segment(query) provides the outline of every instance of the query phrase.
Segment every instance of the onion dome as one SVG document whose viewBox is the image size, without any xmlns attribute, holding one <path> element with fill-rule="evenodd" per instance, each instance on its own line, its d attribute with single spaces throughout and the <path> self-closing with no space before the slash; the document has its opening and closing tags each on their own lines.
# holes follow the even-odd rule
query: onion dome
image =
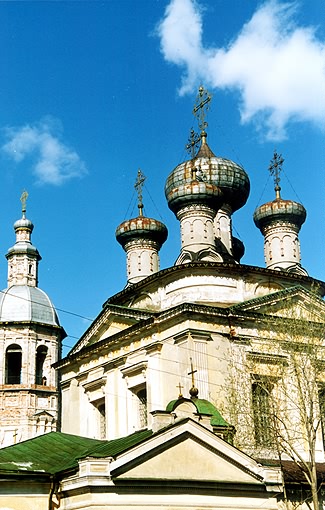
<svg viewBox="0 0 325 510">
<path fill-rule="evenodd" d="M 147 239 L 156 242 L 160 249 L 161 245 L 167 240 L 168 232 L 166 226 L 161 222 L 155 219 L 139 215 L 138 217 L 125 221 L 118 226 L 115 233 L 117 241 L 118 241 L 124 249 L 126 244 L 137 239 Z"/>
<path fill-rule="evenodd" d="M 216 210 L 221 206 L 223 198 L 221 189 L 213 182 L 215 179 L 215 168 L 210 163 L 208 154 L 212 153 L 207 145 L 204 156 L 195 158 L 178 165 L 171 173 L 167 179 L 165 187 L 165 193 L 168 203 L 169 208 L 176 213 L 185 206 L 195 204 L 199 204 L 206 205 Z"/>
<path fill-rule="evenodd" d="M 216 157 L 206 142 L 206 133 L 202 131 L 201 136 L 202 141 L 200 149 L 195 157 L 177 166 L 171 173 L 167 179 L 165 187 L 165 193 L 169 207 L 174 212 L 176 212 L 185 205 L 195 203 L 200 203 L 209 205 L 216 210 L 223 204 L 229 205 L 233 212 L 242 207 L 246 202 L 249 195 L 250 185 L 248 175 L 242 167 L 233 161 L 220 157 Z"/>
<path fill-rule="evenodd" d="M 115 233 L 117 241 L 120 243 L 127 254 L 127 271 L 129 284 L 135 283 L 155 272 L 159 271 L 159 258 L 158 253 L 163 243 L 166 241 L 168 233 L 166 226 L 161 222 L 155 219 L 143 216 L 142 187 L 145 177 L 139 168 L 135 186 L 138 193 L 138 203 L 139 215 L 135 218 L 125 221 L 118 226 Z"/>
<path fill-rule="evenodd" d="M 46 293 L 37 287 L 33 287 L 26 285 L 14 285 L 1 292 L 0 297 L 0 322 L 33 322 L 55 326 L 60 326 L 58 318 L 54 307 Z"/>
<path fill-rule="evenodd" d="M 255 210 L 253 218 L 256 226 L 261 230 L 273 223 L 281 222 L 283 221 L 294 224 L 300 229 L 306 218 L 306 211 L 303 205 L 297 202 L 290 200 L 285 200 L 279 197 L 274 200 L 266 203 L 260 206 Z"/>
<path fill-rule="evenodd" d="M 281 155 L 274 152 L 273 158 L 269 167 L 269 171 L 274 177 L 275 190 L 276 198 L 256 208 L 253 217 L 255 225 L 260 229 L 264 237 L 264 247 L 266 264 L 267 268 L 302 274 L 306 275 L 308 273 L 300 266 L 300 244 L 298 236 L 300 229 L 306 218 L 306 211 L 303 205 L 295 201 L 282 199 L 280 193 L 281 189 L 279 185 L 280 179 L 280 174 L 284 160 Z"/>
<path fill-rule="evenodd" d="M 267 227 L 274 223 L 284 221 L 292 224 L 296 226 L 299 231 L 306 218 L 306 210 L 301 204 L 291 200 L 283 200 L 280 195 L 281 187 L 279 186 L 280 180 L 280 174 L 284 160 L 281 155 L 280 155 L 275 151 L 269 167 L 269 171 L 274 177 L 275 192 L 276 196 L 275 200 L 266 203 L 256 208 L 253 218 L 256 225 L 262 231 Z"/>
</svg>

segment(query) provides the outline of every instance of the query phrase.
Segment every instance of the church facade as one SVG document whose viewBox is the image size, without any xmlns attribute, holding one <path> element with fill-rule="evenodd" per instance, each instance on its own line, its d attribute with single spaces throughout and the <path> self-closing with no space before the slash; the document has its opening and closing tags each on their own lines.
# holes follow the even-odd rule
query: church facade
<svg viewBox="0 0 325 510">
<path fill-rule="evenodd" d="M 165 189 L 167 202 L 180 224 L 181 249 L 174 266 L 159 270 L 159 251 L 167 237 L 167 228 L 161 222 L 143 215 L 142 191 L 143 175 L 137 174 L 139 215 L 117 226 L 116 237 L 126 254 L 127 287 L 106 301 L 97 317 L 65 358 L 56 360 L 52 367 L 60 376 L 61 412 L 61 432 L 53 432 L 0 450 L 0 469 L 3 482 L 0 486 L 0 508 L 65 509 L 130 509 L 136 506 L 146 509 L 239 509 L 316 508 L 322 502 L 321 485 L 325 474 L 323 431 L 325 380 L 324 348 L 325 284 L 309 276 L 300 263 L 299 231 L 307 213 L 301 204 L 281 198 L 280 173 L 283 160 L 276 152 L 270 165 L 275 185 L 275 199 L 255 209 L 254 220 L 264 237 L 266 268 L 240 264 L 245 246 L 232 234 L 232 214 L 246 203 L 249 193 L 249 178 L 244 169 L 233 161 L 215 156 L 208 144 L 203 110 L 211 97 L 200 87 L 196 107 L 200 132 L 200 147 L 196 154 L 194 133 L 189 145 L 191 158 L 177 166 L 167 178 Z M 19 481 L 13 495 L 7 496 L 11 480 Z"/>
</svg>

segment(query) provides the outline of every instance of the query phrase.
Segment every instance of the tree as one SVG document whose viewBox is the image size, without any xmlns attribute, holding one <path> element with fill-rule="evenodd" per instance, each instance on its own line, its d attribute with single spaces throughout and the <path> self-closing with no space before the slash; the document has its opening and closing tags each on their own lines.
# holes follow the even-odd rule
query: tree
<svg viewBox="0 0 325 510">
<path fill-rule="evenodd" d="M 288 307 L 284 316 L 256 314 L 246 320 L 254 322 L 256 336 L 245 335 L 245 329 L 242 325 L 238 334 L 231 336 L 229 378 L 227 382 L 227 412 L 229 422 L 235 425 L 237 432 L 235 440 L 237 446 L 258 458 L 277 458 L 282 466 L 289 460 L 301 471 L 309 489 L 309 494 L 305 499 L 306 504 L 315 510 L 320 509 L 320 485 L 317 470 L 317 464 L 323 457 L 322 420 L 325 408 L 325 334 L 324 323 L 325 315 L 323 302 L 308 293 L 307 307 Z M 288 500 L 285 493 L 287 508 L 291 507 Z"/>
</svg>

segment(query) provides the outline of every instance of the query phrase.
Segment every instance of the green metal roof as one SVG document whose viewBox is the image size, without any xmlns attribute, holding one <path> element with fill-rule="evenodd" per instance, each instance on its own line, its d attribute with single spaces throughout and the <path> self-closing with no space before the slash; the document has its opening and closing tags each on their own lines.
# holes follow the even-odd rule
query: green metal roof
<svg viewBox="0 0 325 510">
<path fill-rule="evenodd" d="M 0 449 L 0 472 L 9 474 L 12 473 L 41 473 L 53 475 L 60 472 L 77 468 L 78 464 L 78 459 L 89 456 L 102 457 L 110 456 L 112 457 L 143 441 L 152 435 L 152 430 L 144 430 L 133 434 L 129 436 L 110 441 L 93 439 L 57 432 L 52 432 L 21 443 Z"/>
<path fill-rule="evenodd" d="M 202 414 L 211 415 L 210 422 L 211 426 L 229 426 L 215 406 L 207 400 L 198 398 L 194 398 L 188 399 L 183 397 L 172 401 L 167 405 L 166 410 L 170 412 L 174 411 L 182 402 L 190 402 L 194 404 L 197 410 L 197 414 Z"/>
</svg>

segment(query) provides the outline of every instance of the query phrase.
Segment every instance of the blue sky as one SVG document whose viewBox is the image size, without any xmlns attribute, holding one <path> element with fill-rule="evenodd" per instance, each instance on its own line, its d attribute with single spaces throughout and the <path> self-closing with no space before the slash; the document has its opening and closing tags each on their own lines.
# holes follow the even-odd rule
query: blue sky
<svg viewBox="0 0 325 510">
<path fill-rule="evenodd" d="M 283 197 L 301 201 L 307 209 L 307 218 L 300 235 L 303 265 L 313 277 L 324 280 L 324 132 L 325 94 L 323 0 L 301 0 L 296 2 L 225 0 L 123 0 L 105 1 L 0 2 L 0 162 L 1 178 L 0 251 L 3 255 L 0 271 L 1 288 L 6 288 L 7 268 L 6 251 L 14 242 L 13 222 L 20 217 L 20 195 L 25 188 L 28 192 L 27 215 L 34 223 L 33 241 L 43 258 L 40 264 L 40 287 L 47 292 L 59 310 L 60 319 L 68 334 L 64 346 L 71 346 L 95 317 L 106 299 L 123 288 L 126 282 L 125 254 L 115 239 L 115 228 L 128 217 L 136 215 L 134 184 L 139 166 L 147 177 L 144 193 L 145 214 L 165 222 L 170 236 L 161 251 L 161 269 L 173 265 L 180 247 L 178 222 L 167 206 L 164 195 L 164 183 L 170 171 L 188 157 L 184 149 L 191 127 L 197 128 L 192 112 L 198 86 L 202 83 L 214 96 L 209 113 L 208 142 L 216 155 L 231 159 L 243 165 L 250 177 L 252 187 L 248 204 L 233 216 L 235 234 L 245 242 L 246 253 L 242 263 L 264 266 L 262 235 L 253 224 L 252 215 L 257 205 L 274 198 L 273 186 L 267 169 L 275 147 L 285 160 L 281 183 Z"/>
</svg>

